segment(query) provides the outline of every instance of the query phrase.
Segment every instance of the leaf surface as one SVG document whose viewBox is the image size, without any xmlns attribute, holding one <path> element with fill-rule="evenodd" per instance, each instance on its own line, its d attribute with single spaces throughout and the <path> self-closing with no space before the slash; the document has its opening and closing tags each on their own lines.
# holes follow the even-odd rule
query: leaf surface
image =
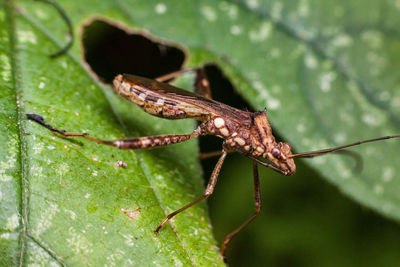
<svg viewBox="0 0 400 267">
<path fill-rule="evenodd" d="M 202 191 L 201 169 L 198 162 L 196 141 L 152 151 L 120 151 L 83 141 L 59 138 L 41 127 L 25 120 L 24 113 L 38 113 L 57 127 L 78 132 L 87 132 L 104 139 L 171 133 L 189 133 L 196 125 L 191 121 L 168 121 L 154 118 L 114 96 L 109 88 L 102 86 L 92 78 L 82 62 L 80 42 L 76 42 L 68 55 L 52 60 L 47 57 L 65 42 L 65 25 L 56 12 L 46 5 L 30 1 L 16 2 L 11 1 L 0 10 L 1 36 L 0 50 L 1 86 L 1 134 L 0 175 L 0 219 L 2 260 L 19 262 L 88 263 L 96 266 L 108 262 L 131 264 L 222 265 L 209 227 L 204 202 L 179 216 L 156 237 L 152 231 L 166 214 L 195 199 Z M 399 21 L 400 6 L 394 1 L 232 1 L 119 1 L 60 1 L 61 5 L 71 18 L 76 31 L 93 16 L 110 18 L 134 29 L 144 30 L 159 38 L 180 44 L 189 51 L 188 66 L 198 66 L 207 62 L 217 63 L 246 100 L 259 110 L 267 107 L 270 120 L 275 130 L 299 152 L 314 150 L 400 132 L 400 83 L 397 71 L 400 63 Z M 335 155 L 306 160 L 321 175 L 358 202 L 396 220 L 400 218 L 399 139 L 354 148 L 363 158 L 362 173 L 354 173 L 354 161 L 347 157 Z M 126 169 L 113 167 L 119 159 L 129 164 Z"/>
</svg>

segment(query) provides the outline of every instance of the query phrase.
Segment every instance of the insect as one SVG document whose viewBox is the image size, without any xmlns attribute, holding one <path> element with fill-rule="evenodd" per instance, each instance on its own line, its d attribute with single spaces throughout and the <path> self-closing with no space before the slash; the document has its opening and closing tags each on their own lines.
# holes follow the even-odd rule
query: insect
<svg viewBox="0 0 400 267">
<path fill-rule="evenodd" d="M 177 71 L 154 80 L 127 74 L 117 75 L 113 82 L 113 88 L 116 93 L 137 105 L 146 112 L 152 115 L 167 119 L 179 119 L 192 118 L 201 122 L 193 132 L 188 134 L 152 136 L 112 141 L 108 141 L 95 138 L 85 133 L 73 133 L 58 129 L 45 122 L 41 116 L 34 114 L 27 114 L 28 118 L 34 120 L 52 131 L 65 137 L 81 137 L 93 142 L 116 147 L 120 149 L 146 149 L 180 143 L 202 135 L 214 135 L 224 140 L 221 151 L 212 155 L 220 155 L 203 194 L 192 202 L 169 214 L 158 226 L 154 231 L 158 233 L 171 218 L 208 197 L 212 194 L 223 163 L 228 153 L 233 152 L 238 152 L 253 160 L 253 169 L 255 196 L 255 213 L 234 231 L 226 236 L 222 245 L 221 254 L 225 256 L 226 246 L 233 238 L 259 215 L 261 208 L 261 202 L 258 169 L 258 164 L 269 168 L 284 175 L 292 175 L 296 172 L 295 158 L 305 158 L 317 156 L 337 151 L 365 143 L 400 137 L 400 135 L 386 136 L 326 149 L 296 154 L 292 153 L 290 144 L 283 142 L 276 142 L 267 117 L 266 110 L 254 112 L 243 111 L 216 101 L 212 100 L 210 86 L 204 68 L 191 68 Z M 188 92 L 163 82 L 187 72 L 195 72 L 195 93 Z"/>
</svg>

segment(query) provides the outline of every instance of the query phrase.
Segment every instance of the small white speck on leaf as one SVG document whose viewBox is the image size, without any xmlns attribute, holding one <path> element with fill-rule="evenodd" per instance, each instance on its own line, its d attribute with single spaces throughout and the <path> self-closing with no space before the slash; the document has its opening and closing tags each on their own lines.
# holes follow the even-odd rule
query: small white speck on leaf
<svg viewBox="0 0 400 267">
<path fill-rule="evenodd" d="M 205 17 L 205 19 L 211 22 L 212 22 L 216 21 L 217 17 L 217 13 L 216 12 L 212 7 L 208 6 L 202 6 L 200 10 L 201 14 Z"/>
<path fill-rule="evenodd" d="M 271 22 L 267 21 L 268 22 L 262 22 L 259 26 L 258 28 L 253 29 L 249 31 L 249 39 L 254 42 L 258 42 L 265 41 L 270 35 L 273 29 L 273 25 Z"/>
<path fill-rule="evenodd" d="M 260 0 L 247 0 L 247 4 L 250 9 L 254 9 L 258 8 L 260 4 L 259 1 Z"/>
<path fill-rule="evenodd" d="M 18 39 L 20 43 L 27 43 L 36 44 L 37 42 L 36 37 L 32 31 L 27 31 L 19 30 L 18 32 L 17 30 Z"/>
<path fill-rule="evenodd" d="M 237 35 L 241 34 L 242 30 L 240 26 L 236 25 L 232 25 L 234 26 L 231 26 L 230 30 L 231 34 L 236 35 Z"/>
<path fill-rule="evenodd" d="M 155 7 L 155 12 L 158 14 L 165 14 L 167 10 L 167 8 L 165 4 L 163 3 L 158 3 Z"/>
<path fill-rule="evenodd" d="M 325 92 L 325 93 L 330 91 L 331 89 L 331 83 L 335 80 L 336 76 L 337 75 L 333 72 L 326 72 L 321 75 L 319 79 L 319 84 L 322 91 Z"/>
<path fill-rule="evenodd" d="M 19 217 L 17 213 L 16 213 L 11 216 L 12 217 L 7 218 L 6 225 L 6 229 L 11 232 L 15 230 L 16 230 L 16 229 L 19 225 Z"/>
</svg>

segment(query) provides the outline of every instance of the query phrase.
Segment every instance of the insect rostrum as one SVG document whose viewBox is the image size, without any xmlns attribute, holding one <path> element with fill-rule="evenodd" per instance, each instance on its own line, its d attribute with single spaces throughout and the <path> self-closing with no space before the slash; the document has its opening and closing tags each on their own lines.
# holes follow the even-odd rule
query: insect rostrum
<svg viewBox="0 0 400 267">
<path fill-rule="evenodd" d="M 311 157 L 321 155 L 364 143 L 400 137 L 400 135 L 387 136 L 358 142 L 338 147 L 296 154 L 292 154 L 290 144 L 283 142 L 276 143 L 267 117 L 266 110 L 254 112 L 243 111 L 216 101 L 212 100 L 209 84 L 203 68 L 194 68 L 179 71 L 154 80 L 127 74 L 119 75 L 114 79 L 113 88 L 116 93 L 137 105 L 146 112 L 152 115 L 168 119 L 177 119 L 192 118 L 202 122 L 192 133 L 176 135 L 175 134 L 134 138 L 122 140 L 108 141 L 95 138 L 83 133 L 70 133 L 57 129 L 45 122 L 39 115 L 31 114 L 26 115 L 31 119 L 41 124 L 54 132 L 63 136 L 82 137 L 93 142 L 112 146 L 122 149 L 148 149 L 183 142 L 201 135 L 214 135 L 224 140 L 219 159 L 213 171 L 203 195 L 194 201 L 168 215 L 155 230 L 156 234 L 174 216 L 211 195 L 215 187 L 220 170 L 228 153 L 236 151 L 252 159 L 253 163 L 255 196 L 256 213 L 234 231 L 225 237 L 220 254 L 224 255 L 226 246 L 234 236 L 250 223 L 261 211 L 261 202 L 259 181 L 257 165 L 260 164 L 285 175 L 292 175 L 296 169 L 294 158 Z M 196 73 L 195 84 L 196 94 L 177 88 L 162 81 L 175 77 L 189 71 Z M 265 159 L 270 162 L 265 162 L 260 159 Z"/>
</svg>

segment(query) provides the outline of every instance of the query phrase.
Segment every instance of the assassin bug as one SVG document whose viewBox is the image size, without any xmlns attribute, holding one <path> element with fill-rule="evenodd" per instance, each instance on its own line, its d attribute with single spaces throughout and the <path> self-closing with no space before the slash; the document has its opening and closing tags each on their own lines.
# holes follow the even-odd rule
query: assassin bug
<svg viewBox="0 0 400 267">
<path fill-rule="evenodd" d="M 221 253 L 224 257 L 226 247 L 230 240 L 256 218 L 261 209 L 261 203 L 259 179 L 257 165 L 262 165 L 284 175 L 293 175 L 296 169 L 294 159 L 312 157 L 338 151 L 346 152 L 345 148 L 376 141 L 400 137 L 400 135 L 386 136 L 357 142 L 342 146 L 296 154 L 292 154 L 290 144 L 283 142 L 276 142 L 266 115 L 266 110 L 254 112 L 243 111 L 213 100 L 212 101 L 209 83 L 204 68 L 194 68 L 177 71 L 154 80 L 127 74 L 117 75 L 113 82 L 113 88 L 116 93 L 136 104 L 146 112 L 152 115 L 167 119 L 178 119 L 193 118 L 201 122 L 197 128 L 190 134 L 152 136 L 121 140 L 109 141 L 98 139 L 83 133 L 72 133 L 57 129 L 48 124 L 39 115 L 27 114 L 28 118 L 38 122 L 52 131 L 65 137 L 82 137 L 90 141 L 123 149 L 148 149 L 183 142 L 201 135 L 214 135 L 224 140 L 221 152 L 208 154 L 208 156 L 220 155 L 207 186 L 202 196 L 192 202 L 169 214 L 159 225 L 154 232 L 158 233 L 163 226 L 174 216 L 210 196 L 213 192 L 221 168 L 228 153 L 236 151 L 253 160 L 253 169 L 255 196 L 255 204 L 256 212 L 233 232 L 226 236 L 222 245 Z M 195 88 L 196 94 L 180 89 L 163 82 L 186 72 L 196 72 Z M 270 162 L 265 162 L 260 159 L 266 159 Z"/>
</svg>

